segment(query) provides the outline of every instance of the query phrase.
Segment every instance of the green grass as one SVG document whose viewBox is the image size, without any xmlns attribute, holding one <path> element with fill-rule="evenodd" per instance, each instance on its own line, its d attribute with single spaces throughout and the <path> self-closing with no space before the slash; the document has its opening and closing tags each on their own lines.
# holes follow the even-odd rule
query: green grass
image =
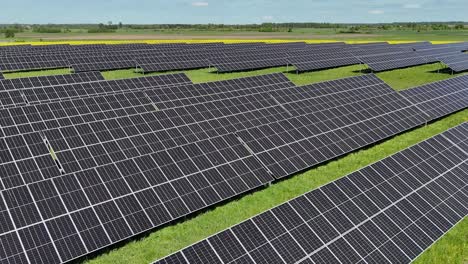
<svg viewBox="0 0 468 264">
<path fill-rule="evenodd" d="M 360 71 L 366 67 L 362 65 L 354 65 L 350 66 L 342 67 L 331 69 L 297 74 L 290 71 L 295 68 L 280 67 L 251 71 L 217 74 L 211 69 L 204 69 L 181 71 L 175 71 L 163 73 L 152 73 L 144 75 L 140 73 L 135 73 L 134 69 L 107 71 L 102 72 L 103 77 L 109 80 L 127 78 L 131 78 L 182 72 L 186 73 L 193 82 L 198 83 L 238 78 L 278 72 L 283 72 L 292 81 L 297 85 L 303 85 L 312 83 L 340 78 L 355 76 L 362 74 Z M 378 73 L 376 75 L 397 90 L 403 89 L 456 76 L 447 73 L 443 71 L 436 72 L 442 68 L 439 63 L 430 64 Z M 53 70 L 49 70 L 9 73 L 4 74 L 5 78 L 15 78 L 50 75 L 65 74 L 69 74 L 68 69 L 57 69 Z"/>
<path fill-rule="evenodd" d="M 441 70 L 442 67 L 439 63 L 433 63 L 435 64 L 430 64 L 400 69 L 378 73 L 376 75 L 383 80 L 391 85 L 395 90 L 400 90 L 432 82 L 443 80 L 449 78 L 451 78 L 464 73 L 456 74 L 452 75 L 445 70 Z M 439 72 L 436 71 L 440 70 Z"/>
<path fill-rule="evenodd" d="M 359 65 L 351 65 L 353 66 L 342 67 L 320 71 L 308 72 L 298 74 L 290 71 L 294 68 L 279 67 L 260 70 L 241 72 L 217 74 L 211 69 L 205 69 L 169 72 L 167 73 L 185 72 L 193 82 L 198 83 L 237 78 L 245 77 L 278 72 L 283 72 L 292 81 L 297 85 L 303 85 L 312 83 L 340 78 L 355 76 L 362 74 L 360 71 L 366 67 Z M 438 73 L 436 72 L 442 68 L 439 63 L 430 64 L 378 73 L 376 75 L 393 87 L 394 89 L 399 90 L 431 82 L 442 80 L 456 76 L 457 75 L 451 75 L 442 71 Z M 135 73 L 133 69 L 122 70 L 103 72 L 103 76 L 107 79 L 115 79 L 141 77 L 141 73 Z M 163 73 L 151 73 L 150 75 L 159 75 Z"/>
<path fill-rule="evenodd" d="M 190 217 L 176 224 L 159 229 L 137 241 L 132 241 L 121 247 L 103 254 L 86 262 L 92 264 L 147 263 L 167 255 L 229 227 L 279 204 L 318 187 L 383 158 L 468 120 L 468 110 L 464 110 L 424 127 L 408 132 L 366 149 L 354 152 L 346 156 L 280 182 L 274 184 L 269 187 L 245 196 L 221 206 L 217 206 L 206 212 L 195 217 Z M 300 85 L 321 81 L 359 75 L 362 66 L 356 65 L 328 70 L 298 74 L 286 72 L 285 67 L 237 73 L 221 74 L 216 74 L 207 69 L 184 71 L 194 82 L 204 82 L 243 77 L 276 72 L 284 72 L 295 84 Z M 415 263 L 461 263 L 468 261 L 468 221 L 465 219 L 417 259 Z M 426 83 L 453 77 L 445 73 L 437 73 L 438 64 L 432 64 L 380 73 L 376 74 L 397 90 L 403 89 Z M 102 72 L 106 79 L 116 79 L 142 76 L 132 70 Z M 53 73 L 62 74 L 59 70 L 39 72 L 42 76 Z M 27 73 L 7 74 L 8 78 L 20 77 Z M 38 75 L 37 72 L 31 72 L 30 76 Z"/>
<path fill-rule="evenodd" d="M 280 67 L 249 71 L 217 74 L 213 69 L 207 69 L 209 68 L 194 70 L 180 71 L 176 71 L 164 73 L 151 73 L 146 75 L 156 75 L 180 72 L 185 72 L 194 83 L 199 83 L 223 80 L 229 79 L 246 77 L 279 72 L 283 72 L 291 80 L 298 85 L 308 84 L 309 83 L 346 77 L 359 75 L 359 72 L 363 67 L 358 65 L 352 65 L 354 66 L 343 67 L 327 70 L 297 74 L 292 72 L 289 72 L 295 68 Z M 102 73 L 106 79 L 117 79 L 124 78 L 141 77 L 142 73 L 135 73 L 133 69 L 103 72 Z"/>
<path fill-rule="evenodd" d="M 464 219 L 426 251 L 419 257 L 414 261 L 414 264 L 428 264 L 451 263 L 468 263 L 468 217 Z"/>
</svg>

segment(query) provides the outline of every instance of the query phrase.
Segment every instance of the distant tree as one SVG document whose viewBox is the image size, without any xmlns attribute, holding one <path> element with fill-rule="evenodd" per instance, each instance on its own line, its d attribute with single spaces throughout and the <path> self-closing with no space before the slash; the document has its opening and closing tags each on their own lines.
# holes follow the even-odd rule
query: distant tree
<svg viewBox="0 0 468 264">
<path fill-rule="evenodd" d="M 122 22 L 119 22 L 118 27 L 118 28 L 122 28 L 123 26 Z"/>
<path fill-rule="evenodd" d="M 458 30 L 460 29 L 464 29 L 464 25 L 462 24 L 457 24 L 453 27 Z"/>
<path fill-rule="evenodd" d="M 15 36 L 15 30 L 11 29 L 6 29 L 4 35 L 5 33 L 5 38 L 14 38 Z"/>
<path fill-rule="evenodd" d="M 294 29 L 290 28 L 288 30 L 289 33 L 293 32 L 293 30 Z"/>
</svg>

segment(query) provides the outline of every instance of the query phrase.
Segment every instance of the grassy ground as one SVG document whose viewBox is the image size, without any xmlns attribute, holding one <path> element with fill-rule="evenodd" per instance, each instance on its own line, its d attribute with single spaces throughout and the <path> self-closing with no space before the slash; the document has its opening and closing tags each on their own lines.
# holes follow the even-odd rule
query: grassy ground
<svg viewBox="0 0 468 264">
<path fill-rule="evenodd" d="M 366 67 L 359 65 L 354 65 L 352 66 L 342 67 L 332 69 L 298 74 L 291 72 L 294 68 L 279 67 L 253 71 L 239 72 L 235 73 L 219 74 L 214 73 L 212 69 L 204 69 L 184 71 L 178 71 L 163 73 L 152 73 L 146 75 L 156 75 L 180 72 L 186 73 L 193 82 L 197 83 L 244 77 L 252 76 L 277 72 L 282 72 L 297 85 L 301 85 L 340 78 L 361 75 L 361 70 Z M 443 71 L 437 73 L 437 70 L 442 69 L 439 63 L 419 66 L 377 73 L 378 76 L 393 87 L 394 89 L 399 90 L 427 83 L 454 77 L 456 75 L 451 75 Z M 68 69 L 59 69 L 57 70 L 33 71 L 29 72 L 11 73 L 4 74 L 5 78 L 16 78 L 42 75 L 65 74 L 69 73 Z M 124 70 L 108 71 L 102 73 L 105 78 L 110 80 L 114 79 L 131 78 L 144 76 L 140 73 L 135 73 L 133 68 Z"/>
<path fill-rule="evenodd" d="M 410 146 L 468 120 L 468 109 L 440 120 L 430 125 L 413 130 L 366 149 L 349 154 L 344 157 L 312 169 L 266 188 L 245 196 L 221 206 L 216 207 L 204 213 L 158 230 L 139 240 L 130 242 L 121 247 L 103 254 L 86 262 L 92 264 L 146 263 L 165 256 L 182 248 L 238 223 L 254 215 L 269 209 L 281 203 L 345 175 L 351 172 Z M 285 72 L 288 77 L 298 85 L 321 81 L 358 75 L 363 67 L 356 65 L 346 67 L 302 74 L 288 73 L 285 67 L 238 73 L 222 74 L 214 74 L 208 69 L 185 71 L 194 82 L 202 82 L 242 77 L 275 72 Z M 465 219 L 434 245 L 417 259 L 415 263 L 462 263 L 468 261 L 468 220 Z M 380 73 L 376 74 L 396 89 L 399 90 L 425 83 L 448 78 L 453 76 L 445 73 L 437 73 L 438 63 Z M 106 79 L 127 78 L 141 76 L 129 70 L 103 72 Z M 33 73 L 5 74 L 9 78 L 30 75 L 38 75 Z M 43 71 L 40 74 L 61 74 L 63 70 Z"/>
<path fill-rule="evenodd" d="M 90 34 L 85 30 L 74 30 L 68 33 L 43 33 L 27 32 L 17 33 L 15 41 L 27 42 L 34 41 L 38 42 L 43 41 L 54 41 L 82 40 L 86 41 L 95 40 L 132 40 L 136 41 L 149 40 L 164 40 L 168 39 L 187 40 L 227 40 L 231 39 L 248 40 L 299 40 L 358 41 L 420 41 L 424 40 L 439 41 L 464 41 L 468 40 L 468 30 L 429 30 L 425 31 L 407 30 L 371 30 L 367 32 L 351 33 L 340 33 L 341 28 L 337 30 L 330 28 L 295 28 L 290 32 L 269 32 L 247 31 L 193 30 L 176 29 L 168 30 L 147 30 L 121 29 L 114 33 L 94 33 Z M 11 39 L 5 39 L 4 34 L 0 34 L 0 42 L 5 41 L 11 41 Z"/>
</svg>

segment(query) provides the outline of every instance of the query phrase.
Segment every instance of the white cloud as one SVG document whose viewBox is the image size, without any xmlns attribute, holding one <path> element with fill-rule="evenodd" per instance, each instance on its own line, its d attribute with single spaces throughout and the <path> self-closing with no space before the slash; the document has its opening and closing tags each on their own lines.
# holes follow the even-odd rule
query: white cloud
<svg viewBox="0 0 468 264">
<path fill-rule="evenodd" d="M 262 20 L 273 20 L 273 16 L 266 15 L 268 16 L 264 16 L 263 15 Z"/>
<path fill-rule="evenodd" d="M 407 4 L 403 5 L 403 8 L 410 9 L 416 9 L 421 8 L 421 5 L 419 4 Z"/>
<path fill-rule="evenodd" d="M 209 5 L 209 3 L 207 2 L 192 2 L 192 6 L 199 7 L 204 7 Z"/>
<path fill-rule="evenodd" d="M 379 15 L 380 14 L 384 14 L 384 11 L 382 10 L 369 10 L 368 13 L 371 14 Z"/>
</svg>

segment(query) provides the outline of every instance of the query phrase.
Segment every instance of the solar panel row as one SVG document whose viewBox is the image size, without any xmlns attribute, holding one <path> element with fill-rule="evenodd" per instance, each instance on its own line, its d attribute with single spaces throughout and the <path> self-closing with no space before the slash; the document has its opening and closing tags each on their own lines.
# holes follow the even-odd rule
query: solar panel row
<svg viewBox="0 0 468 264">
<path fill-rule="evenodd" d="M 180 74 L 113 81 L 101 81 L 89 83 L 92 90 L 76 84 L 53 86 L 43 89 L 24 89 L 22 96 L 35 105 L 8 108 L 0 111 L 1 138 L 0 169 L 2 213 L 6 218 L 0 237 L 11 240 L 16 253 L 0 255 L 1 260 L 28 259 L 33 263 L 62 262 L 73 259 L 252 189 L 264 184 L 413 127 L 426 121 L 424 114 L 375 76 L 371 75 L 348 78 L 296 88 L 283 74 L 273 74 L 204 84 L 186 85 L 187 76 Z"/>
<path fill-rule="evenodd" d="M 62 58 L 36 56 L 38 57 L 26 57 L 22 57 L 0 58 L 0 71 L 6 72 L 9 71 L 13 71 L 35 69 L 61 68 L 68 66 L 67 65 L 67 61 Z"/>
<path fill-rule="evenodd" d="M 400 94 L 406 98 L 428 115 L 428 120 L 432 120 L 437 119 L 446 115 L 463 109 L 468 107 L 468 75 L 461 76 L 412 88 L 400 92 Z"/>
<path fill-rule="evenodd" d="M 302 55 L 296 54 L 292 56 L 290 52 L 290 57 L 288 57 L 288 62 L 295 67 L 298 72 L 316 70 L 337 67 L 351 65 L 355 64 L 359 64 L 360 62 L 355 56 L 350 53 L 346 52 L 335 52 L 333 53 L 320 53 L 305 55 L 307 54 Z M 326 50 L 327 52 L 330 50 Z"/>
<path fill-rule="evenodd" d="M 451 69 L 456 72 L 460 72 L 468 70 L 468 53 L 461 53 L 459 54 L 454 55 L 439 57 L 438 60 L 439 60 L 446 65 Z"/>
<path fill-rule="evenodd" d="M 157 262 L 161 264 L 208 263 L 409 263 L 468 214 L 468 122 L 380 161 L 276 207 L 182 250 Z"/>
<path fill-rule="evenodd" d="M 48 86 L 63 85 L 77 83 L 86 83 L 96 81 L 100 81 L 104 80 L 103 76 L 98 72 L 85 72 L 87 73 L 73 74 L 60 75 L 44 76 L 34 77 L 20 78 L 4 80 L 0 81 L 0 90 L 17 90 L 33 88 L 50 87 Z"/>
<path fill-rule="evenodd" d="M 28 48 L 21 53 L 17 50 L 13 50 L 3 56 L 0 55 L 0 70 L 10 71 L 46 68 L 53 68 L 70 67 L 76 72 L 103 70 L 109 70 L 139 67 L 142 72 L 175 70 L 208 67 L 207 59 L 219 58 L 216 63 L 210 63 L 221 69 L 220 72 L 225 72 L 249 70 L 286 65 L 285 61 L 289 55 L 294 63 L 298 59 L 298 71 L 312 70 L 356 64 L 356 59 L 350 56 L 365 57 L 379 55 L 388 55 L 397 56 L 396 53 L 407 52 L 408 58 L 404 60 L 396 58 L 380 62 L 380 65 L 373 65 L 374 69 L 383 70 L 422 64 L 419 56 L 411 51 L 420 50 L 420 55 L 425 57 L 429 62 L 435 62 L 437 56 L 455 54 L 467 48 L 466 43 L 459 43 L 439 45 L 433 45 L 427 42 L 391 45 L 386 42 L 348 45 L 341 42 L 321 44 L 307 44 L 302 42 L 292 43 L 267 44 L 263 43 L 241 44 L 227 44 L 217 43 L 152 45 L 148 44 L 72 46 L 68 45 L 46 48 Z M 316 55 L 330 56 L 324 59 L 317 60 Z M 344 56 L 337 59 L 338 53 Z"/>
<path fill-rule="evenodd" d="M 0 108 L 9 108 L 23 105 L 44 103 L 69 99 L 76 98 L 84 98 L 98 95 L 119 93 L 132 90 L 138 90 L 167 85 L 187 84 L 191 82 L 185 74 L 174 74 L 170 75 L 165 75 L 153 76 L 125 79 L 106 81 L 99 81 L 69 84 L 57 85 L 46 87 L 37 87 L 19 90 L 12 90 L 0 91 Z"/>
<path fill-rule="evenodd" d="M 439 57 L 454 55 L 461 55 L 460 53 L 463 51 L 468 49 L 468 42 L 463 43 L 442 44 L 424 47 L 417 47 L 416 50 L 420 54 L 425 56 L 429 61 L 434 62 L 439 61 L 438 58 Z"/>
<path fill-rule="evenodd" d="M 405 52 L 377 54 L 376 56 L 375 54 L 364 56 L 358 56 L 359 60 L 368 65 L 371 70 L 376 72 L 381 71 L 412 66 L 420 65 L 428 63 L 428 60 L 417 52 L 411 51 L 405 51 Z"/>
<path fill-rule="evenodd" d="M 156 146 L 156 141 L 149 135 L 152 143 L 139 144 L 139 151 L 149 147 L 151 154 L 141 155 L 112 164 L 70 174 L 61 175 L 52 171 L 52 162 L 47 166 L 51 171 L 44 173 L 45 179 L 35 178 L 41 174 L 22 173 L 20 177 L 28 180 L 29 184 L 15 187 L 13 191 L 3 191 L 6 196 L 12 196 L 17 192 L 26 199 L 31 198 L 27 190 L 35 188 L 31 185 L 50 186 L 62 186 L 57 182 L 68 183 L 61 189 L 53 189 L 49 197 L 42 204 L 47 207 L 51 202 L 64 201 L 54 205 L 54 212 L 44 211 L 42 206 L 34 209 L 22 204 L 9 209 L 13 214 L 13 222 L 22 229 L 31 230 L 18 214 L 24 209 L 29 211 L 28 223 L 35 227 L 34 231 L 40 232 L 53 227 L 56 221 L 78 228 L 74 233 L 68 233 L 67 238 L 51 236 L 43 232 L 43 241 L 37 241 L 32 238 L 25 238 L 36 243 L 37 247 L 32 250 L 26 250 L 27 255 L 35 260 L 36 249 L 48 252 L 39 261 L 60 262 L 98 248 L 117 241 L 185 214 L 250 189 L 254 188 L 272 180 L 265 170 L 238 140 L 232 133 L 224 135 L 166 149 Z M 34 146 L 35 156 L 37 162 L 43 157 L 50 155 L 41 141 L 41 135 L 33 132 L 16 137 L 7 137 L 5 141 L 16 159 L 19 150 L 26 151 L 20 144 L 19 137 L 27 138 L 29 143 L 24 146 Z M 93 159 L 106 162 L 103 158 L 108 155 L 113 159 L 117 158 L 115 150 L 100 152 Z M 74 223 L 81 221 L 84 216 L 88 222 L 95 218 L 93 226 L 101 221 L 102 225 L 93 229 L 90 235 L 90 226 Z M 12 188 L 13 177 L 3 177 L 2 181 Z M 51 138 L 50 144 L 56 149 L 63 147 L 56 140 Z M 41 224 L 35 224 L 39 215 L 45 218 L 46 227 Z M 60 257 L 54 254 L 51 239 L 58 250 Z M 89 144 L 89 133 L 80 133 Z M 69 141 L 71 134 L 58 135 Z M 101 140 L 106 140 L 102 130 L 98 135 Z M 57 158 L 62 162 L 62 157 L 57 150 Z M 71 188 L 84 188 L 74 190 L 71 198 Z M 80 192 L 80 203 L 75 199 Z M 55 134 L 52 130 L 46 137 Z M 74 241 L 69 241 L 68 237 L 73 237 Z M 64 166 L 66 172 L 70 167 Z M 179 178 L 179 173 L 185 175 Z M 92 212 L 98 215 L 88 215 Z"/>
</svg>

